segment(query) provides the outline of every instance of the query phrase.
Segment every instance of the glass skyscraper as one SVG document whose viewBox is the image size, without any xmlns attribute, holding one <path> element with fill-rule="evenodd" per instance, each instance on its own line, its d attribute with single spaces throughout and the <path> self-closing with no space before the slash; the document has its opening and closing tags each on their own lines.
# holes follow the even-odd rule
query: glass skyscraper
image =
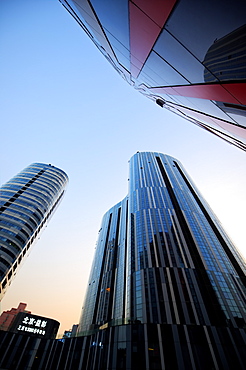
<svg viewBox="0 0 246 370">
<path fill-rule="evenodd" d="M 245 369 L 246 358 L 245 307 L 245 267 L 244 263 L 215 216 L 187 174 L 179 161 L 172 157 L 156 152 L 137 152 L 130 160 L 129 187 L 128 195 L 105 214 L 102 221 L 85 299 L 77 337 L 59 340 L 32 338 L 9 332 L 0 332 L 0 351 L 4 348 L 6 355 L 0 362 L 2 368 L 53 370 L 103 370 L 168 369 L 172 370 Z"/>
<path fill-rule="evenodd" d="M 246 29 L 245 22 L 246 4 L 244 0 L 227 1 L 221 0 L 173 0 L 167 1 L 153 0 L 149 1 L 145 0 L 59 0 L 78 23 L 113 67 L 130 85 L 159 105 L 179 115 L 195 124 L 246 151 Z"/>
<path fill-rule="evenodd" d="M 41 231 L 55 210 L 64 195 L 66 185 L 68 181 L 68 177 L 65 172 L 49 164 L 35 163 L 29 166 L 22 171 L 1 187 L 0 192 L 0 291 L 0 298 L 2 298 L 13 278 L 20 264 Z"/>
<path fill-rule="evenodd" d="M 221 368 L 220 347 L 227 338 L 222 332 L 232 328 L 236 330 L 239 339 L 245 325 L 245 264 L 215 216 L 187 174 L 179 161 L 174 158 L 160 153 L 138 152 L 130 159 L 129 190 L 127 197 L 113 207 L 104 215 L 99 234 L 95 255 L 81 317 L 78 335 L 88 336 L 114 327 L 112 331 L 117 331 L 113 341 L 118 341 L 116 352 L 124 357 L 129 349 L 127 344 L 126 327 L 135 325 L 141 332 L 142 340 L 146 342 L 147 349 L 143 347 L 144 358 L 141 369 L 152 363 L 150 368 L 182 368 L 181 363 L 188 368 L 200 368 L 202 361 L 207 368 Z M 158 363 L 158 367 L 153 366 Z"/>
</svg>

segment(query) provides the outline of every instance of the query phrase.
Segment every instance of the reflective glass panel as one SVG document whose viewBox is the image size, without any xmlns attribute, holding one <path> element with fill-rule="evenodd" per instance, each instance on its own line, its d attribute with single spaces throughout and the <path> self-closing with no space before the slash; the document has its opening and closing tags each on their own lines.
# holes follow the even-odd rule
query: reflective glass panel
<svg viewBox="0 0 246 370">
<path fill-rule="evenodd" d="M 201 61 L 203 61 L 208 50 L 215 41 L 227 35 L 241 26 L 245 24 L 246 4 L 245 0 L 238 0 L 232 1 L 218 0 L 214 1 L 212 7 L 210 2 L 203 0 L 196 1 L 194 0 L 181 0 L 178 4 L 171 16 L 166 25 L 166 29 L 175 37 Z"/>
<path fill-rule="evenodd" d="M 181 74 L 188 80 L 192 83 L 200 83 L 204 82 L 204 66 L 191 54 L 172 36 L 165 30 L 163 30 L 156 43 L 154 49 L 158 54 L 170 64 Z M 216 81 L 216 78 L 207 71 L 210 81 Z"/>
</svg>

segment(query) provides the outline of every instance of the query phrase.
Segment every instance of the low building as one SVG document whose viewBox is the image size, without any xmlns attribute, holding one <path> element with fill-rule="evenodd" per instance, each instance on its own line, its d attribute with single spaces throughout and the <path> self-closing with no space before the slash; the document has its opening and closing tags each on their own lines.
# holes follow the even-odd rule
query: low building
<svg viewBox="0 0 246 370">
<path fill-rule="evenodd" d="M 0 330 L 7 331 L 8 331 L 16 318 L 16 317 L 20 312 L 31 313 L 31 311 L 27 311 L 26 309 L 27 305 L 26 303 L 19 303 L 18 307 L 16 308 L 11 308 L 10 310 L 4 311 L 2 313 L 0 317 Z"/>
</svg>

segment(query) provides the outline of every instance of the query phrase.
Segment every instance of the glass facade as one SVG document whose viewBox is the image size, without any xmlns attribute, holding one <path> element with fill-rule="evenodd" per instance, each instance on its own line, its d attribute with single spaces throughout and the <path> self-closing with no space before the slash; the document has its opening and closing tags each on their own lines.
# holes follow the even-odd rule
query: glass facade
<svg viewBox="0 0 246 370">
<path fill-rule="evenodd" d="M 125 324 L 152 324 L 212 326 L 218 325 L 242 328 L 245 324 L 245 264 L 215 216 L 187 174 L 179 161 L 172 157 L 159 153 L 138 152 L 130 159 L 129 194 L 124 200 L 113 207 L 104 215 L 100 230 L 93 264 L 79 327 L 79 335 L 88 335 L 109 327 Z"/>
<path fill-rule="evenodd" d="M 246 361 L 245 310 L 245 265 L 215 216 L 187 174 L 179 161 L 169 156 L 155 152 L 138 153 L 130 159 L 129 189 L 128 195 L 105 214 L 99 232 L 97 246 L 89 280 L 77 337 L 54 340 L 7 332 L 0 331 L 0 367 L 5 369 L 76 370 L 130 370 L 140 369 L 161 370 L 165 369 L 180 370 L 237 369 L 244 370 Z"/>
<path fill-rule="evenodd" d="M 246 105 L 246 31 L 245 20 L 246 4 L 244 0 L 236 0 L 232 2 L 204 0 L 199 1 L 191 0 L 176 0 L 164 1 L 154 0 L 150 2 L 143 0 L 123 0 L 119 1 L 105 0 L 101 1 L 97 0 L 60 0 L 63 5 L 77 21 L 108 60 L 122 77 L 142 93 L 159 105 L 168 109 L 242 149 L 246 150 L 246 117 L 245 113 Z"/>
<path fill-rule="evenodd" d="M 21 370 L 25 369 L 52 370 L 100 370 L 104 369 L 113 370 L 133 370 L 140 369 L 161 370 L 166 369 L 177 370 L 190 369 L 194 370 L 223 369 L 232 370 L 236 369 L 245 370 L 245 343 L 243 331 L 231 328 L 198 326 L 194 325 L 185 326 L 181 325 L 141 324 L 135 323 L 133 324 L 117 326 L 102 330 L 90 336 L 78 337 L 56 340 L 40 338 L 0 331 L 0 348 L 2 355 L 0 359 L 0 365 L 2 369 L 10 369 Z"/>
<path fill-rule="evenodd" d="M 22 171 L 1 187 L 0 192 L 0 290 L 1 299 L 13 278 L 19 265 L 43 228 L 59 203 L 64 194 L 65 188 L 68 181 L 67 175 L 61 170 L 53 166 L 39 163 L 34 163 Z"/>
</svg>

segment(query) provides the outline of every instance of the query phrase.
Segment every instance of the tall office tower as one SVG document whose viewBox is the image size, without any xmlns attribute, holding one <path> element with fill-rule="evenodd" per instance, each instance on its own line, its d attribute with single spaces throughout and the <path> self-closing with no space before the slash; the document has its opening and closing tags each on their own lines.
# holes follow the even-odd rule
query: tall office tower
<svg viewBox="0 0 246 370">
<path fill-rule="evenodd" d="M 95 363 L 90 369 L 98 369 L 99 363 L 106 368 L 159 369 L 205 369 L 244 368 L 245 350 L 244 334 L 245 322 L 245 264 L 215 216 L 185 171 L 179 161 L 169 156 L 159 153 L 138 152 L 130 159 L 129 194 L 124 200 L 113 207 L 104 215 L 101 227 L 78 332 L 82 336 L 94 335 L 91 344 L 95 351 L 90 360 Z"/>
<path fill-rule="evenodd" d="M 124 0 L 120 1 L 110 0 L 59 0 L 74 18 L 120 75 L 131 85 L 158 104 L 246 151 L 246 29 L 245 22 L 246 4 L 244 0 L 227 1 L 221 0 L 162 0 Z"/>
<path fill-rule="evenodd" d="M 54 166 L 40 163 L 34 163 L 26 168 L 1 187 L 0 192 L 0 290 L 0 298 L 2 298 L 8 286 L 11 282 L 16 273 L 17 269 L 42 229 L 43 229 L 50 217 L 54 212 L 56 208 L 63 196 L 68 179 L 66 173 Z"/>
</svg>

